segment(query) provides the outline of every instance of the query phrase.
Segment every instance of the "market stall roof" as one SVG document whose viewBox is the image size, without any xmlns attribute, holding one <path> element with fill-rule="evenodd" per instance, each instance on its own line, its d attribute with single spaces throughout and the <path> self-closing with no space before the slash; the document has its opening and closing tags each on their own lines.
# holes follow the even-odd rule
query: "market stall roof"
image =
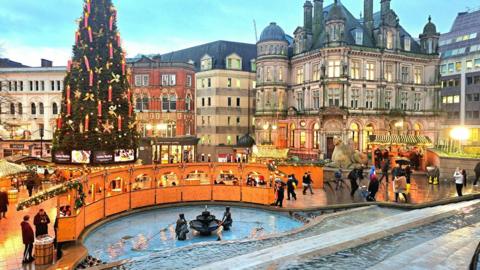
<svg viewBox="0 0 480 270">
<path fill-rule="evenodd" d="M 9 162 L 12 162 L 18 164 L 25 164 L 29 165 L 31 164 L 42 165 L 46 165 L 52 163 L 51 158 L 47 159 L 46 158 L 42 158 L 30 156 L 26 156 L 16 155 L 17 156 L 12 156 L 4 158 Z"/>
<path fill-rule="evenodd" d="M 372 144 L 395 144 L 416 145 L 431 145 L 432 143 L 429 137 L 428 136 L 418 135 L 370 135 L 369 138 L 369 143 Z"/>
<path fill-rule="evenodd" d="M 288 148 L 277 148 L 273 146 L 254 146 L 253 149 L 253 156 L 257 158 L 268 159 L 287 159 L 289 150 Z"/>
<path fill-rule="evenodd" d="M 15 174 L 27 171 L 27 169 L 24 165 L 20 165 L 8 162 L 9 161 L 4 160 L 0 160 L 0 178 Z"/>
</svg>

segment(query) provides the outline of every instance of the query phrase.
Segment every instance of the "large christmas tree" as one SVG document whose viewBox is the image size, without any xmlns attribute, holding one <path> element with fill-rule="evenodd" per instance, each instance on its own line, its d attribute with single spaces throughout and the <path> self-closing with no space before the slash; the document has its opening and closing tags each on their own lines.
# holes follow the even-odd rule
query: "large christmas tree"
<svg viewBox="0 0 480 270">
<path fill-rule="evenodd" d="M 120 36 L 117 30 L 116 20 L 117 13 L 111 0 L 85 0 L 83 16 L 79 21 L 79 27 L 75 35 L 75 44 L 73 48 L 73 58 L 68 64 L 63 97 L 61 117 L 57 121 L 57 128 L 54 143 L 54 151 L 88 150 L 95 151 L 112 151 L 118 149 L 136 149 L 138 138 L 132 100 L 132 95 L 127 78 L 127 68 L 125 58 L 125 54 L 122 49 Z"/>
</svg>

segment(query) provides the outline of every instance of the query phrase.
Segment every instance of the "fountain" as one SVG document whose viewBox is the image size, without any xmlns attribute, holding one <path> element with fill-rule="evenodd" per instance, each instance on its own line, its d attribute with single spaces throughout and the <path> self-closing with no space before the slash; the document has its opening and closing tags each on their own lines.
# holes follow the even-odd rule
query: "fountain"
<svg viewBox="0 0 480 270">
<path fill-rule="evenodd" d="M 216 217 L 209 212 L 207 206 L 205 206 L 205 210 L 203 211 L 201 215 L 197 216 L 195 220 L 190 221 L 190 228 L 200 233 L 200 235 L 204 236 L 208 236 L 209 235 L 213 232 L 218 229 L 220 221 L 216 219 Z"/>
</svg>

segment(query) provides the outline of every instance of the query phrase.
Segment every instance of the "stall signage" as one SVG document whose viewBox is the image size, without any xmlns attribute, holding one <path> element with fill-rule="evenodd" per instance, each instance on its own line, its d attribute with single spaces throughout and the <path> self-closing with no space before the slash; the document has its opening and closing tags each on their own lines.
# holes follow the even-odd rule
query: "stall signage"
<svg viewBox="0 0 480 270">
<path fill-rule="evenodd" d="M 24 144 L 10 144 L 10 148 L 13 149 L 24 149 Z"/>
<path fill-rule="evenodd" d="M 71 155 L 67 152 L 61 151 L 55 151 L 53 157 L 54 162 L 59 163 L 70 163 L 71 159 Z"/>
<path fill-rule="evenodd" d="M 112 163 L 114 160 L 114 156 L 112 152 L 104 151 L 97 151 L 99 152 L 94 152 L 93 158 L 93 162 L 96 163 Z"/>
</svg>

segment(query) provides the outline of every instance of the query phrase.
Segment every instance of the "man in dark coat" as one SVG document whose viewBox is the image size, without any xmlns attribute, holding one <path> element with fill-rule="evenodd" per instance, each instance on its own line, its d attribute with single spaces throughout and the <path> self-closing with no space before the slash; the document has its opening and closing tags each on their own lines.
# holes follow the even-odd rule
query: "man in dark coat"
<svg viewBox="0 0 480 270">
<path fill-rule="evenodd" d="M 376 168 L 380 169 L 380 165 L 382 160 L 382 153 L 380 149 L 378 148 L 374 151 L 375 161 Z"/>
<path fill-rule="evenodd" d="M 304 188 L 303 189 L 303 195 L 307 195 L 306 194 L 307 189 L 310 190 L 311 195 L 313 195 L 314 194 L 312 189 L 312 185 L 313 181 L 309 172 L 305 172 L 305 173 L 302 180 L 303 182 L 302 184 Z"/>
<path fill-rule="evenodd" d="M 50 222 L 50 220 L 48 216 L 44 210 L 42 209 L 41 208 L 34 218 L 35 232 L 35 236 L 37 237 L 39 236 L 48 234 L 48 225 Z"/>
<path fill-rule="evenodd" d="M 23 243 L 25 246 L 25 248 L 22 263 L 28 263 L 33 261 L 34 259 L 32 255 L 33 246 L 34 240 L 34 236 L 32 228 L 28 221 L 29 221 L 29 217 L 30 216 L 26 215 L 21 223 L 22 237 Z"/>
<path fill-rule="evenodd" d="M 298 179 L 297 181 L 294 175 L 295 174 L 291 174 L 288 178 L 287 185 L 287 200 L 290 200 L 291 195 L 293 199 L 296 200 L 297 200 L 296 194 L 295 192 L 295 188 L 298 184 Z"/>
<path fill-rule="evenodd" d="M 283 203 L 284 195 L 285 184 L 282 182 L 277 180 L 276 183 L 276 199 L 275 206 L 283 207 Z"/>
<path fill-rule="evenodd" d="M 379 182 L 377 179 L 377 178 L 376 174 L 372 174 L 370 178 L 370 180 L 368 188 L 369 194 L 367 197 L 367 201 L 376 201 L 376 193 L 378 192 L 379 186 Z"/>
<path fill-rule="evenodd" d="M 7 192 L 2 188 L 0 191 L 0 219 L 5 218 L 6 218 L 6 213 L 8 209 L 8 205 L 9 205 Z"/>
<path fill-rule="evenodd" d="M 476 186 L 477 186 L 477 183 L 480 178 L 480 162 L 478 163 L 477 164 L 474 169 L 475 175 L 475 180 L 473 185 Z"/>
<path fill-rule="evenodd" d="M 33 176 L 31 175 L 30 174 L 26 183 L 26 187 L 28 191 L 29 197 L 33 196 L 32 195 L 33 189 L 35 185 L 35 183 L 33 179 Z"/>
<path fill-rule="evenodd" d="M 354 168 L 348 175 L 347 177 L 350 181 L 351 189 L 351 194 L 350 192 L 351 197 L 354 197 L 356 191 L 359 187 L 357 181 L 357 180 L 359 177 L 359 173 L 362 173 L 361 169 Z"/>
</svg>

